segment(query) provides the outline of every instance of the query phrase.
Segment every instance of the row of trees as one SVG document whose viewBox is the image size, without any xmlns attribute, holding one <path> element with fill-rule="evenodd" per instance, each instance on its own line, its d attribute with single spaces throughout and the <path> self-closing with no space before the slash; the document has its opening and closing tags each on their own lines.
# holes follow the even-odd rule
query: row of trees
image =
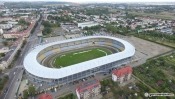
<svg viewBox="0 0 175 99">
<path fill-rule="evenodd" d="M 163 33 L 156 31 L 149 31 L 145 32 L 142 32 L 138 34 L 135 34 L 135 36 L 144 35 L 146 36 L 147 35 L 152 37 L 165 39 L 169 41 L 169 42 L 173 42 L 174 44 L 175 40 L 175 36 L 173 35 L 171 35 Z"/>
<path fill-rule="evenodd" d="M 86 27 L 85 26 L 84 30 L 88 30 L 99 31 L 102 27 L 100 25 L 96 25 L 98 26 Z"/>
<path fill-rule="evenodd" d="M 69 94 L 63 97 L 57 98 L 60 99 L 77 99 L 75 95 L 72 93 Z"/>
</svg>

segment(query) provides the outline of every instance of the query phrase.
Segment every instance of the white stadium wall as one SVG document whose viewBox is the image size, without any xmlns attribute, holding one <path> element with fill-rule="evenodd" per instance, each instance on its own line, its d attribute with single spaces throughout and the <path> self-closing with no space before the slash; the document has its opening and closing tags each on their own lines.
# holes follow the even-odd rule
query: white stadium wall
<svg viewBox="0 0 175 99">
<path fill-rule="evenodd" d="M 103 36 L 88 36 L 90 37 L 85 37 L 81 38 L 71 39 L 63 41 L 59 41 L 47 44 L 37 46 L 29 53 L 27 55 L 24 60 L 23 64 L 26 71 L 29 76 L 36 80 L 51 81 L 53 80 L 58 83 L 67 83 L 90 76 L 102 71 L 109 71 L 117 67 L 130 62 L 132 56 L 134 56 L 135 52 L 135 47 L 133 46 L 129 43 L 128 42 L 118 38 Z M 56 52 L 63 52 L 74 48 L 75 47 L 81 47 L 90 46 L 88 45 L 94 46 L 91 44 L 89 44 L 93 41 L 98 41 L 97 45 L 100 44 L 104 46 L 111 46 L 116 47 L 123 50 L 120 51 L 120 52 L 109 55 L 95 59 L 94 59 L 76 64 L 69 66 L 61 68 L 55 69 L 57 68 L 51 68 L 41 65 L 40 62 L 50 54 L 54 54 Z M 56 49 L 59 45 L 60 48 Z M 72 45 L 76 43 L 76 46 Z M 104 40 L 108 42 L 103 42 Z M 32 61 L 31 59 L 32 56 Z"/>
</svg>

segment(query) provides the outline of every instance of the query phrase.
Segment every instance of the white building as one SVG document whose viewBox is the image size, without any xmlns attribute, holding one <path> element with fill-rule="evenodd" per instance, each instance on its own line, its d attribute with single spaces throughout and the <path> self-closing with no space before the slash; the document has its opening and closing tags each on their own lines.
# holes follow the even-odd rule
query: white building
<svg viewBox="0 0 175 99">
<path fill-rule="evenodd" d="M 11 24 L 0 24 L 0 29 L 9 29 L 13 27 L 13 25 Z"/>
<path fill-rule="evenodd" d="M 8 47 L 4 47 L 0 48 L 0 53 L 5 53 L 11 50 L 9 50 L 9 47 Z"/>
<path fill-rule="evenodd" d="M 90 27 L 99 25 L 99 24 L 92 21 L 88 22 L 78 23 L 78 27 L 84 29 L 86 27 Z"/>
<path fill-rule="evenodd" d="M 18 24 L 18 22 L 16 21 L 9 21 L 6 23 L 14 25 Z"/>
<path fill-rule="evenodd" d="M 76 32 L 81 30 L 76 26 L 72 25 L 71 25 L 62 25 L 62 27 L 65 31 L 70 32 Z"/>
</svg>

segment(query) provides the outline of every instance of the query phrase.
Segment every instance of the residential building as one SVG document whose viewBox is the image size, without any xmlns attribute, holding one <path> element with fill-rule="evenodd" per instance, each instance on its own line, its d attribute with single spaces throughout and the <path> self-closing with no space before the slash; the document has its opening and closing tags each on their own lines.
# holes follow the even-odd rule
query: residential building
<svg viewBox="0 0 175 99">
<path fill-rule="evenodd" d="M 78 23 L 78 27 L 82 29 L 84 29 L 86 27 L 90 27 L 100 25 L 98 23 L 91 21 L 89 22 Z"/>
<path fill-rule="evenodd" d="M 51 94 L 44 93 L 40 95 L 39 95 L 38 99 L 53 99 L 53 98 Z"/>
<path fill-rule="evenodd" d="M 62 25 L 62 27 L 65 31 L 70 32 L 76 32 L 81 30 L 76 26 L 72 25 L 71 25 Z"/>
<path fill-rule="evenodd" d="M 92 99 L 92 97 L 94 97 L 100 94 L 100 92 L 101 86 L 99 81 L 95 79 L 85 82 L 84 81 L 81 85 L 76 88 L 76 92 L 78 99 Z"/>
<path fill-rule="evenodd" d="M 126 66 L 118 69 L 113 70 L 112 73 L 112 80 L 115 82 L 119 82 L 120 84 L 124 82 L 129 80 L 130 78 L 131 80 L 132 71 L 132 67 L 130 66 Z"/>
<path fill-rule="evenodd" d="M 8 21 L 7 23 L 9 24 L 16 25 L 19 23 L 16 21 Z"/>
<path fill-rule="evenodd" d="M 13 45 L 9 48 L 10 50 L 10 51 L 6 53 L 3 59 L 1 60 L 0 65 L 0 69 L 4 69 L 8 67 L 10 65 L 14 58 L 17 53 L 17 52 L 21 47 L 23 42 L 23 38 L 18 38 L 17 41 L 15 41 Z"/>
<path fill-rule="evenodd" d="M 10 51 L 9 47 L 7 47 L 1 46 L 0 49 L 0 53 L 6 53 Z"/>
<path fill-rule="evenodd" d="M 170 28 L 167 28 L 159 30 L 163 33 L 171 35 L 173 35 L 173 30 Z"/>
<path fill-rule="evenodd" d="M 18 32 L 13 32 L 3 33 L 3 37 L 7 39 L 14 38 L 24 37 L 28 37 L 30 34 L 36 22 L 37 21 L 32 21 L 30 25 L 26 30 Z"/>
<path fill-rule="evenodd" d="M 13 27 L 13 25 L 11 24 L 0 24 L 0 29 L 9 29 Z"/>
<path fill-rule="evenodd" d="M 10 17 L 0 17 L 0 22 L 5 21 L 9 21 L 14 20 Z"/>
</svg>

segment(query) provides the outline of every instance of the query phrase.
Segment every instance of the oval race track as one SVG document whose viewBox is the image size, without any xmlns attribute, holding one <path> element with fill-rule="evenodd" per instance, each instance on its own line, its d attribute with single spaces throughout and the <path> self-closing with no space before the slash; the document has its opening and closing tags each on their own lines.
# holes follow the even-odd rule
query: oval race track
<svg viewBox="0 0 175 99">
<path fill-rule="evenodd" d="M 100 67 L 100 66 L 104 66 L 108 64 L 113 63 L 114 67 L 119 66 L 119 62 L 117 61 L 121 61 L 120 64 L 127 63 L 129 62 L 132 56 L 134 56 L 135 52 L 135 47 L 133 46 L 129 43 L 128 42 L 118 38 L 103 36 L 90 36 L 88 37 L 79 38 L 75 39 L 71 39 L 63 41 L 53 42 L 48 44 L 40 45 L 36 47 L 30 53 L 29 52 L 25 58 L 23 63 L 26 71 L 30 74 L 36 77 L 44 79 L 60 79 L 73 75 L 84 72 L 86 71 L 90 73 L 94 73 L 94 71 L 92 72 L 88 70 L 91 70 L 99 67 L 99 70 L 104 67 Z M 102 57 L 98 58 L 72 65 L 62 68 L 57 69 L 55 68 L 51 68 L 41 65 L 40 63 L 46 56 L 47 55 L 48 56 L 59 50 L 61 52 L 67 51 L 71 49 L 77 48 L 78 46 L 80 47 L 93 46 L 93 44 L 91 44 L 95 42 L 98 42 L 95 44 L 106 46 L 110 46 L 115 47 L 121 49 L 121 52 L 116 53 Z M 108 68 L 109 67 L 105 67 L 107 71 Z M 110 70 L 112 67 L 111 65 Z M 44 54 L 45 56 L 42 55 Z"/>
</svg>

